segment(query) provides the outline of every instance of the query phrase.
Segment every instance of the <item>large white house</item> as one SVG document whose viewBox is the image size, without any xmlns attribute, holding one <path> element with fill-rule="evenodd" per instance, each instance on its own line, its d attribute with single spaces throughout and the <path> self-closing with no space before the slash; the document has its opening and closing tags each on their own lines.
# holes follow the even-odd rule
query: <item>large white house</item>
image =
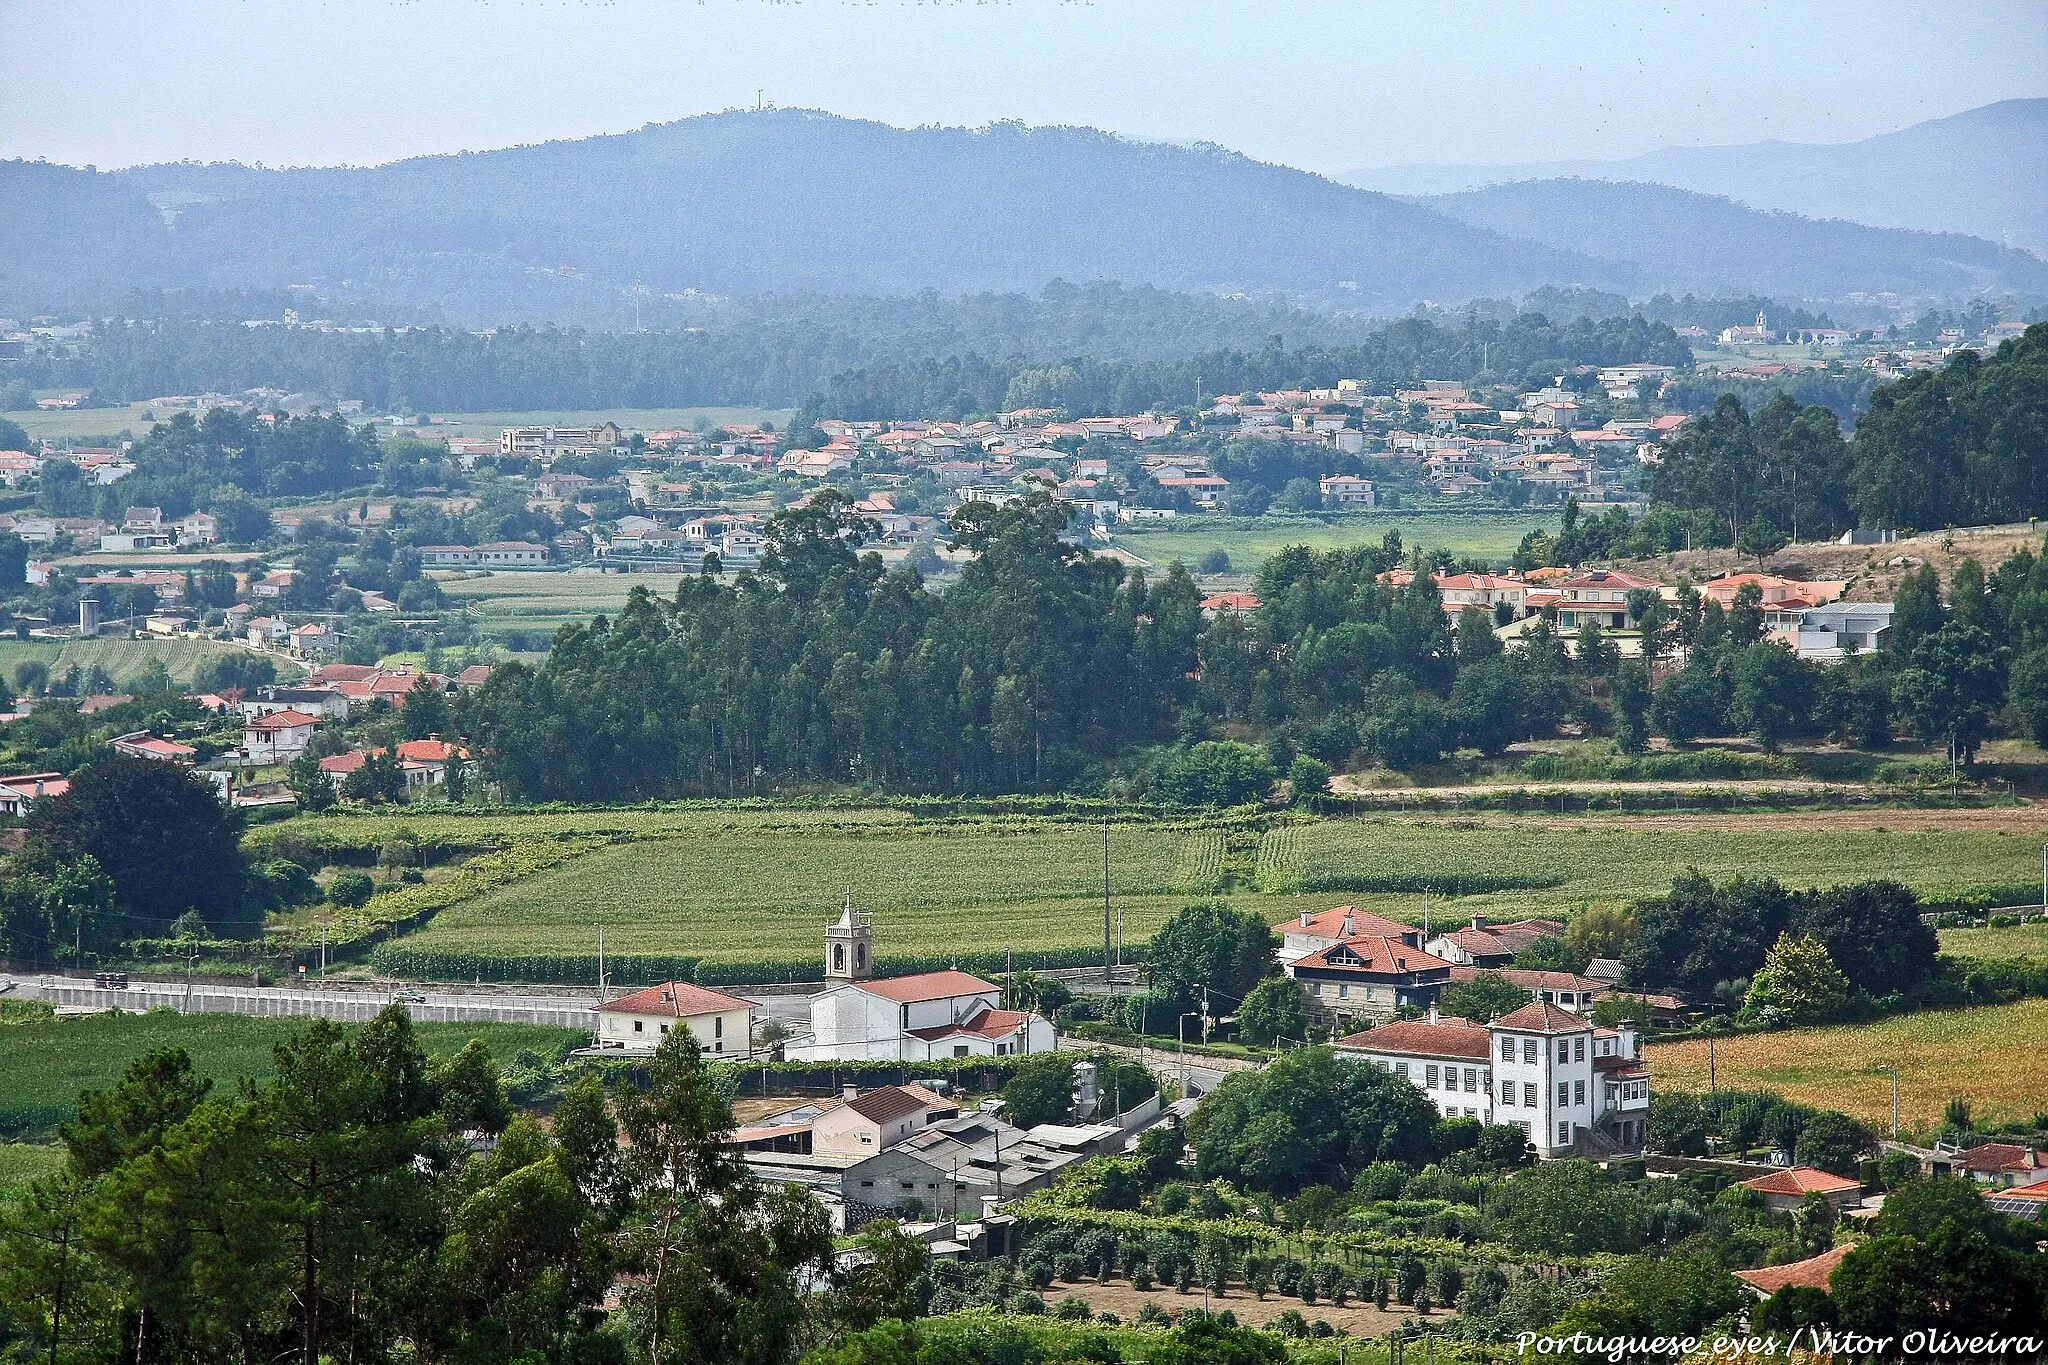
<svg viewBox="0 0 2048 1365">
<path fill-rule="evenodd" d="M 669 981 L 599 1005 L 598 1047 L 653 1050 L 672 1029 L 685 1028 L 694 1034 L 702 1052 L 711 1057 L 750 1054 L 753 1005 L 749 1001 L 687 982 Z"/>
<path fill-rule="evenodd" d="M 1633 1027 L 1605 1028 L 1548 1002 L 1532 1002 L 1486 1025 L 1439 1017 L 1389 1024 L 1341 1039 L 1334 1046 L 1339 1056 L 1403 1074 L 1426 1093 L 1446 1117 L 1473 1117 L 1489 1123 L 1512 1123 L 1524 1129 L 1540 1156 L 1549 1157 L 1639 1149 L 1644 1139 L 1649 1106 L 1648 1072 Z"/>
<path fill-rule="evenodd" d="M 810 999 L 810 1031 L 785 1042 L 784 1055 L 791 1060 L 860 1060 L 923 1061 L 950 1057 L 1004 1056 L 1053 1050 L 1056 1042 L 1051 1022 L 1033 1013 L 1001 1008 L 1001 988 L 968 973 L 952 970 L 873 980 L 872 927 L 866 916 L 852 909 L 850 901 L 839 921 L 827 929 L 825 988 Z"/>
</svg>

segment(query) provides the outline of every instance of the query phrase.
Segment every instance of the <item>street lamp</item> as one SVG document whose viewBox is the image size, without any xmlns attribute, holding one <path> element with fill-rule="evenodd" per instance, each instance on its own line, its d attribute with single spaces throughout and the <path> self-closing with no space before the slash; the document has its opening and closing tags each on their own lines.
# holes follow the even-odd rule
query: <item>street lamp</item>
<svg viewBox="0 0 2048 1365">
<path fill-rule="evenodd" d="M 1179 1045 L 1180 1077 L 1182 1093 L 1185 1099 L 1188 1089 L 1187 1064 L 1185 1058 L 1185 1020 L 1192 1017 L 1201 1018 L 1200 1012 L 1185 1012 L 1180 1015 L 1177 1021 L 1177 1037 Z"/>
</svg>

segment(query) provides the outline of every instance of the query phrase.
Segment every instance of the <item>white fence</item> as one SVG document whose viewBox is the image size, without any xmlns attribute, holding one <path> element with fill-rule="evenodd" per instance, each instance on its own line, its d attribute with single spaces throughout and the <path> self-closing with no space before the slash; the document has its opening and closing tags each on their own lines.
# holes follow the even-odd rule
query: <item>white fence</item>
<svg viewBox="0 0 2048 1365">
<path fill-rule="evenodd" d="M 238 1014 L 260 1017 L 319 1017 L 348 1022 L 368 1022 L 390 1003 L 393 997 L 365 992 L 297 990 L 208 986 L 187 987 L 161 983 L 136 984 L 124 989 L 108 989 L 56 977 L 25 985 L 23 994 L 58 1006 L 83 1009 L 136 1011 L 165 1008 L 187 1013 Z M 546 1025 L 595 1031 L 596 1011 L 590 1006 L 489 1003 L 491 997 L 476 997 L 473 1003 L 444 997 L 427 1003 L 406 1002 L 414 1022 L 496 1022 Z"/>
</svg>

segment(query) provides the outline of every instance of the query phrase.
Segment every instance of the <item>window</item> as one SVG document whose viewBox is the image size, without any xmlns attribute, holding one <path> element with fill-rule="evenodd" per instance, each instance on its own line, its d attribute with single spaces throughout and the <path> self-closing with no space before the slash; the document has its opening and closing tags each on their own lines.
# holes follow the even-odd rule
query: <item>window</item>
<svg viewBox="0 0 2048 1365">
<path fill-rule="evenodd" d="M 1463 1071 L 1463 1087 L 1466 1092 L 1472 1092 L 1476 1090 L 1477 1075 L 1476 1068 L 1466 1067 Z"/>
<path fill-rule="evenodd" d="M 910 1026 L 910 1006 L 906 1004 L 901 1007 L 901 1012 L 902 1028 L 907 1031 Z"/>
<path fill-rule="evenodd" d="M 1339 998 L 1348 998 L 1348 984 L 1344 984 L 1340 983 L 1338 987 L 1337 992 Z"/>
<path fill-rule="evenodd" d="M 914 1192 L 916 1187 L 914 1182 L 910 1181 L 899 1181 L 901 1190 L 908 1192 Z"/>
<path fill-rule="evenodd" d="M 836 943 L 833 948 L 833 967 L 835 971 L 843 971 L 845 967 L 845 953 L 844 946 Z"/>
<path fill-rule="evenodd" d="M 1559 1039 L 1557 1050 L 1558 1054 L 1557 1059 L 1560 1063 L 1568 1063 L 1571 1059 L 1571 1050 L 1570 1039 Z"/>
<path fill-rule="evenodd" d="M 1571 1125 L 1567 1122 L 1559 1122 L 1558 1127 L 1558 1146 L 1564 1146 L 1569 1145 L 1571 1140 Z"/>
<path fill-rule="evenodd" d="M 1425 1089 L 1437 1089 L 1439 1080 L 1439 1068 L 1435 1065 L 1429 1065 L 1426 1069 Z"/>
<path fill-rule="evenodd" d="M 1509 1037 L 1503 1037 L 1500 1041 L 1500 1060 L 1513 1062 L 1515 1053 L 1515 1040 Z"/>
<path fill-rule="evenodd" d="M 1394 1067 L 1395 1073 L 1406 1079 L 1409 1075 L 1409 1064 L 1404 1060 L 1394 1062 Z"/>
<path fill-rule="evenodd" d="M 873 1137 L 870 1133 L 863 1132 L 858 1135 L 858 1140 L 861 1145 L 872 1145 L 873 1141 Z M 862 1182 L 865 1184 L 871 1184 L 871 1182 Z"/>
<path fill-rule="evenodd" d="M 1573 1104 L 1582 1106 L 1586 1101 L 1586 1084 L 1584 1080 L 1574 1081 L 1574 1095 Z"/>
<path fill-rule="evenodd" d="M 644 1032 L 644 1021 L 637 1019 L 633 1021 L 633 1030 L 636 1034 Z"/>
<path fill-rule="evenodd" d="M 969 1046 L 965 1044 L 956 1044 L 953 1049 L 953 1056 L 957 1058 L 969 1056 Z"/>
<path fill-rule="evenodd" d="M 1533 1108 L 1538 1107 L 1538 1086 L 1534 1083 L 1524 1083 L 1523 1089 L 1524 1097 L 1524 1107 Z"/>
<path fill-rule="evenodd" d="M 1525 1064 L 1535 1064 L 1538 1060 L 1538 1044 L 1536 1039 L 1523 1039 L 1522 1059 Z"/>
<path fill-rule="evenodd" d="M 723 1038 L 723 1016 L 718 1016 L 714 1018 L 714 1038 Z"/>
<path fill-rule="evenodd" d="M 1560 1107 L 1568 1106 L 1570 1102 L 1570 1087 L 1568 1082 L 1559 1081 L 1557 1085 L 1557 1102 Z"/>
<path fill-rule="evenodd" d="M 660 1033 L 666 1036 L 670 1031 L 670 1025 L 665 1023 L 660 1026 Z"/>
<path fill-rule="evenodd" d="M 1513 1107 L 1515 1100 L 1515 1083 L 1511 1081 L 1501 1081 L 1501 1105 Z"/>
<path fill-rule="evenodd" d="M 1586 1039 L 1582 1036 L 1575 1040 L 1574 1060 L 1582 1062 L 1586 1060 Z"/>
<path fill-rule="evenodd" d="M 862 1188 L 873 1189 L 875 1181 L 871 1180 L 862 1180 L 860 1184 Z"/>
</svg>

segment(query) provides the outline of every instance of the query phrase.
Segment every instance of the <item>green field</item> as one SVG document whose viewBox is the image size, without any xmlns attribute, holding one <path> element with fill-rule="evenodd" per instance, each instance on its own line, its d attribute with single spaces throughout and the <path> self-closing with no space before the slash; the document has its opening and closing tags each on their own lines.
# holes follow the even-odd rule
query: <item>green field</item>
<svg viewBox="0 0 2048 1365">
<path fill-rule="evenodd" d="M 1388 816 L 1279 828 L 1266 835 L 1259 856 L 1259 883 L 1268 890 L 1315 886 L 1360 888 L 1352 900 L 1382 910 L 1416 910 L 1422 891 L 1385 892 L 1369 889 L 1396 879 L 1450 875 L 1495 878 L 1505 888 L 1459 897 L 1452 914 L 1483 912 L 1495 917 L 1569 910 L 1591 901 L 1621 900 L 1664 891 L 1674 876 L 1693 867 L 1717 881 L 1741 875 L 1774 877 L 1789 886 L 1807 887 L 1892 877 L 1926 894 L 1965 893 L 2024 881 L 2038 862 L 2038 844 L 1991 827 L 1996 815 L 1979 826 L 1959 828 L 1886 828 L 1881 818 L 1816 811 L 1765 815 L 1730 815 L 1717 822 L 1691 817 L 1590 817 L 1575 821 L 1513 815 L 1425 821 Z"/>
<path fill-rule="evenodd" d="M 121 684 L 140 674 L 151 661 L 160 661 L 178 684 L 189 684 L 200 665 L 210 659 L 233 653 L 249 653 L 242 646 L 208 640 L 180 639 L 128 639 L 108 638 L 61 641 L 38 641 L 0 640 L 0 672 L 11 679 L 19 665 L 33 660 L 47 665 L 53 675 L 60 676 L 75 665 L 88 670 L 97 664 Z M 281 675 L 293 675 L 298 666 L 278 659 Z"/>
<path fill-rule="evenodd" d="M 51 411 L 11 412 L 3 416 L 21 426 L 30 436 L 50 438 L 59 440 L 118 436 L 125 432 L 135 439 L 145 435 L 151 426 L 149 405 L 138 403 L 115 407 Z M 38 396 L 50 396 L 58 391 L 46 391 Z"/>
<path fill-rule="evenodd" d="M 894 811 L 699 810 L 347 817 L 274 826 L 275 837 L 323 830 L 371 846 L 398 825 L 445 846 L 474 847 L 495 838 L 548 838 L 577 833 L 631 837 L 448 907 L 421 928 L 394 941 L 399 949 L 509 957 L 592 954 L 600 921 L 612 955 L 700 957 L 707 963 L 811 962 L 845 894 L 875 916 L 877 953 L 892 958 L 1090 947 L 1101 940 L 1100 826 L 1019 816 L 938 821 Z M 1141 941 L 1184 903 L 1215 894 L 1277 921 L 1346 902 L 1417 922 L 1429 889 L 1433 916 L 1509 918 L 1658 893 L 1689 866 L 1718 879 L 1766 874 L 1798 887 L 1893 876 L 1928 894 L 1971 892 L 2025 880 L 2039 847 L 1998 828 L 2007 815 L 1992 810 L 1921 818 L 1910 812 L 1798 811 L 1689 817 L 1492 815 L 1474 818 L 1380 817 L 1282 825 L 1259 838 L 1176 824 L 1124 823 L 1112 832 L 1112 888 L 1130 943 Z"/>
<path fill-rule="evenodd" d="M 1555 514 L 1523 512 L 1481 513 L 1378 510 L 1321 520 L 1313 518 L 1205 518 L 1198 524 L 1159 530 L 1118 530 L 1113 544 L 1162 568 L 1176 558 L 1193 568 L 1205 553 L 1219 548 L 1230 556 L 1233 572 L 1255 572 L 1265 560 L 1286 547 L 1300 544 L 1323 550 L 1379 544 L 1388 530 L 1398 530 L 1406 544 L 1491 559 L 1510 557 L 1528 531 L 1554 531 L 1559 521 Z"/>
<path fill-rule="evenodd" d="M 60 1146 L 10 1143 L 0 1142 L 0 1203 L 24 1189 L 33 1181 L 53 1173 L 64 1163 L 65 1149 Z"/>
<path fill-rule="evenodd" d="M 423 436 L 496 436 L 503 428 L 522 426 L 583 427 L 611 421 L 628 431 L 650 432 L 694 427 L 700 422 L 715 426 L 730 424 L 771 422 L 780 430 L 791 418 L 794 410 L 733 407 L 700 407 L 690 408 L 634 409 L 625 408 L 581 411 L 523 411 L 435 414 L 445 420 L 427 428 L 402 428 L 393 434 Z"/>
<path fill-rule="evenodd" d="M 245 1078 L 260 1080 L 270 1074 L 273 1046 L 308 1020 L 228 1015 L 186 1015 L 157 1011 L 142 1015 L 102 1014 L 0 1028 L 0 1138 L 46 1138 L 72 1115 L 78 1091 L 115 1083 L 133 1058 L 152 1048 L 180 1046 L 190 1054 L 196 1073 L 222 1088 Z M 582 1032 L 547 1027 L 480 1022 L 419 1024 L 416 1032 L 431 1059 L 450 1058 L 473 1037 L 482 1039 L 502 1066 L 524 1047 L 552 1055 L 565 1044 L 587 1040 Z"/>
<path fill-rule="evenodd" d="M 2035 919 L 2021 925 L 1996 928 L 1947 929 L 1940 932 L 1942 950 L 1956 956 L 1996 959 L 2022 959 L 2048 963 L 2048 920 Z"/>
<path fill-rule="evenodd" d="M 607 951 L 617 954 L 688 954 L 710 962 L 811 959 L 848 892 L 858 907 L 875 915 L 877 952 L 887 956 L 1077 947 L 1100 944 L 1102 929 L 1101 827 L 1025 820 L 963 824 L 774 825 L 741 817 L 681 838 L 651 839 L 609 847 L 444 911 L 403 946 L 435 951 L 517 955 L 595 951 L 595 924 L 605 922 Z M 1182 904 L 1215 888 L 1221 866 L 1222 838 L 1205 830 L 1157 826 L 1118 828 L 1111 837 L 1111 885 L 1130 939 L 1147 937 Z"/>
<path fill-rule="evenodd" d="M 580 574 L 553 572 L 501 572 L 441 580 L 441 588 L 450 601 L 466 605 L 481 631 L 499 638 L 512 631 L 527 632 L 535 646 L 545 647 L 545 638 L 564 624 L 588 622 L 596 614 L 616 614 L 633 588 L 644 588 L 660 597 L 672 597 L 680 576 L 674 573 Z"/>
</svg>

